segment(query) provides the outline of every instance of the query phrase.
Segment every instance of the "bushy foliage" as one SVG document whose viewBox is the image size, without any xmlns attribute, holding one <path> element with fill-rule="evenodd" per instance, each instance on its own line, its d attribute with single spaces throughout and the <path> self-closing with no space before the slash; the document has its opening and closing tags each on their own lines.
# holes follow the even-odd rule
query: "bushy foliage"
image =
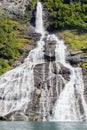
<svg viewBox="0 0 87 130">
<path fill-rule="evenodd" d="M 84 62 L 81 66 L 82 68 L 87 69 L 87 62 Z M 86 76 L 87 76 L 87 75 L 86 74 Z"/>
<path fill-rule="evenodd" d="M 33 10 L 37 2 L 37 0 L 34 0 L 30 1 L 28 6 L 28 10 L 31 11 Z"/>
<path fill-rule="evenodd" d="M 20 55 L 22 51 L 20 51 L 22 46 L 23 46 L 26 41 L 27 43 L 26 39 L 22 38 L 15 37 L 22 31 L 23 31 L 23 29 L 19 22 L 16 21 L 6 17 L 7 16 L 1 16 L 0 19 L 0 74 L 1 74 L 8 70 L 12 65 L 15 59 Z"/>
<path fill-rule="evenodd" d="M 70 28 L 72 29 L 73 28 L 80 30 L 87 30 L 87 0 L 42 0 L 42 1 L 44 5 L 48 10 L 49 16 L 49 23 L 48 30 L 52 30 L 50 31 L 54 30 L 52 31 L 57 30 L 63 28 L 63 29 L 67 28 L 71 29 Z"/>
<path fill-rule="evenodd" d="M 59 37 L 63 39 L 64 39 L 64 41 L 71 49 L 78 50 L 82 50 L 87 49 L 87 33 L 81 33 L 76 30 L 62 30 L 64 31 L 59 31 L 58 34 Z M 87 55 L 87 53 L 85 50 L 85 55 Z"/>
</svg>

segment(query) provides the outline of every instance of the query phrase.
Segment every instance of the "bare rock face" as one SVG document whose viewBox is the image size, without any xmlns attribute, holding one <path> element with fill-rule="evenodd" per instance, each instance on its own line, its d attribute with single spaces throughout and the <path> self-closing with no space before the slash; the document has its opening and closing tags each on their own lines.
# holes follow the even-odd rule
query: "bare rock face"
<svg viewBox="0 0 87 130">
<path fill-rule="evenodd" d="M 29 102 L 29 106 L 26 112 L 27 113 L 28 113 L 29 120 L 37 121 L 48 120 L 49 120 L 52 115 L 53 108 L 60 94 L 64 88 L 65 84 L 65 80 L 67 81 L 69 78 L 70 73 L 68 69 L 62 65 L 59 65 L 59 63 L 51 62 L 52 63 L 48 62 L 44 62 L 46 63 L 39 64 L 34 67 L 34 86 L 35 88 L 33 92 L 32 93 L 32 98 L 30 104 Z M 63 73 L 61 72 L 64 77 L 64 78 L 60 76 L 60 68 L 63 69 Z M 68 78 L 64 76 L 64 69 L 66 74 L 67 72 Z M 55 69 L 57 70 L 59 67 L 59 71 L 56 73 L 55 74 Z"/>
<path fill-rule="evenodd" d="M 27 6 L 30 0 L 0 0 L 0 9 L 5 10 L 5 11 L 14 15 L 21 15 L 21 16 L 25 14 L 26 6 L 26 4 Z"/>
</svg>

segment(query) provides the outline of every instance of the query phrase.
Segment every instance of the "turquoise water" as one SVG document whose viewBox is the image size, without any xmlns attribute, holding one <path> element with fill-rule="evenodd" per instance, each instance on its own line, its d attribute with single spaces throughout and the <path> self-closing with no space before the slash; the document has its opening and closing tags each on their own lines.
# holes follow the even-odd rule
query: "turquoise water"
<svg viewBox="0 0 87 130">
<path fill-rule="evenodd" d="M 0 122 L 0 130 L 87 130 L 87 123 L 80 123 L 82 122 L 78 123 L 67 123 L 61 122 L 63 123 L 53 122 L 37 122 L 39 123 L 35 122 Z"/>
</svg>

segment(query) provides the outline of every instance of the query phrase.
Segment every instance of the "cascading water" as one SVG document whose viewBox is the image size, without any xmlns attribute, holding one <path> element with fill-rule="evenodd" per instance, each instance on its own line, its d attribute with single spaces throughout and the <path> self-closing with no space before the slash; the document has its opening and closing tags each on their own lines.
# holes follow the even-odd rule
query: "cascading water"
<svg viewBox="0 0 87 130">
<path fill-rule="evenodd" d="M 37 33 L 41 33 L 43 36 L 44 32 L 44 29 L 42 15 L 42 6 L 41 2 L 38 2 L 37 5 L 36 20 L 36 29 L 35 29 Z"/>
<path fill-rule="evenodd" d="M 66 47 L 63 42 L 63 41 L 58 40 L 56 36 L 55 39 L 57 40 L 56 51 L 55 49 L 56 55 L 56 61 L 60 62 L 61 63 L 66 67 L 69 68 L 69 69 L 71 73 L 70 77 L 70 81 L 69 82 L 65 84 L 65 88 L 64 89 L 60 94 L 59 99 L 57 101 L 56 107 L 55 107 L 53 119 L 57 121 L 82 121 L 84 117 L 84 113 L 81 113 L 80 111 L 78 99 L 76 99 L 75 90 L 77 91 L 77 92 L 81 97 L 81 100 L 83 104 L 83 108 L 85 113 L 85 116 L 87 116 L 86 113 L 84 106 L 83 100 L 84 99 L 84 84 L 82 78 L 82 72 L 81 68 L 74 68 L 70 65 L 67 63 L 66 62 L 65 55 L 65 51 Z M 83 98 L 82 100 L 82 96 Z"/>
<path fill-rule="evenodd" d="M 33 69 L 35 65 L 35 64 L 42 63 L 44 61 L 43 58 L 43 48 L 44 42 L 41 37 L 36 48 L 30 52 L 28 56 L 25 60 L 23 64 L 19 66 L 14 69 L 9 71 L 0 77 L 0 116 L 4 116 L 10 113 L 12 113 L 16 111 L 20 111 L 24 113 L 26 110 L 30 101 L 31 97 L 31 92 L 34 91 L 34 80 Z M 37 7 L 38 11 L 37 9 L 36 29 L 39 23 L 38 33 L 43 33 L 42 12 L 42 6 L 40 2 L 38 2 Z M 40 25 L 41 22 L 41 27 Z M 38 12 L 39 10 L 39 14 Z"/>
<path fill-rule="evenodd" d="M 45 33 L 43 25 L 42 14 L 42 4 L 39 2 L 37 2 L 36 23 L 36 27 L 35 29 L 37 33 L 41 33 L 43 35 L 42 36 L 39 42 L 38 40 L 37 46 L 33 51 L 32 49 L 28 56 L 25 60 L 23 64 L 19 66 L 14 69 L 9 71 L 0 77 L 0 116 L 4 116 L 17 111 L 20 112 L 26 116 L 26 110 L 30 108 L 29 103 L 34 100 L 32 100 L 32 95 L 36 90 L 35 82 L 37 82 L 38 81 L 34 79 L 38 77 L 38 75 L 37 74 L 35 78 L 35 67 L 40 66 L 39 72 L 39 76 L 38 80 L 41 80 L 38 86 L 38 90 L 37 94 L 40 93 L 40 95 L 39 96 L 35 95 L 34 101 L 39 97 L 38 101 L 39 103 L 38 107 L 34 105 L 34 108 L 38 108 L 38 112 L 37 113 L 39 116 L 38 120 L 43 120 L 43 121 L 47 120 L 60 121 L 81 121 L 86 120 L 87 122 L 87 105 L 84 98 L 84 86 L 82 78 L 82 73 L 81 68 L 74 68 L 68 63 L 66 63 L 66 46 L 65 46 L 63 41 L 58 39 L 54 34 L 52 35 L 44 36 Z M 67 81 L 61 73 L 62 73 L 62 66 L 66 68 L 70 71 L 70 77 L 68 81 Z M 55 73 L 55 69 L 56 67 L 56 71 Z M 34 102 L 31 103 L 34 104 Z M 44 49 L 45 46 L 45 51 Z M 41 82 L 41 87 L 40 85 Z M 54 106 L 55 103 L 55 108 Z"/>
</svg>

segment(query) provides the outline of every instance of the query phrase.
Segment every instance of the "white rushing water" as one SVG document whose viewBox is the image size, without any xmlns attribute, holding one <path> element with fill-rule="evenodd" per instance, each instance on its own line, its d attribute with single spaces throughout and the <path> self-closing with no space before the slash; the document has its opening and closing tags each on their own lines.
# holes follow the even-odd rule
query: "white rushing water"
<svg viewBox="0 0 87 130">
<path fill-rule="evenodd" d="M 0 77 L 0 116 L 4 116 L 8 114 L 19 110 L 23 112 L 23 114 L 26 110 L 31 99 L 31 93 L 34 89 L 34 80 L 33 69 L 35 65 L 39 63 L 43 63 L 44 62 L 43 55 L 43 48 L 44 42 L 41 37 L 40 41 L 36 42 L 38 43 L 36 48 L 30 52 L 28 56 L 25 60 L 23 64 L 17 67 L 16 68 L 9 71 Z M 36 29 L 38 25 L 38 32 L 42 34 L 43 34 L 43 29 L 42 12 L 42 6 L 40 2 L 37 3 L 37 4 L 36 27 Z M 41 27 L 40 25 L 41 22 Z"/>
<path fill-rule="evenodd" d="M 41 2 L 38 2 L 37 4 L 37 8 L 36 11 L 37 9 L 36 16 L 36 29 L 35 29 L 37 33 L 41 33 L 43 36 L 44 32 L 44 29 L 42 16 L 43 12 L 42 14 L 42 6 Z"/>
<path fill-rule="evenodd" d="M 9 71 L 0 77 L 0 116 L 2 116 L 6 115 L 15 111 L 19 111 L 19 110 L 24 113 L 26 110 L 31 99 L 31 92 L 34 91 L 34 76 L 33 69 L 35 65 L 42 63 L 44 63 L 44 56 L 43 47 L 45 43 L 43 40 L 44 36 L 44 31 L 42 15 L 42 4 L 39 2 L 37 2 L 36 22 L 36 27 L 35 29 L 37 33 L 41 33 L 42 35 L 41 39 L 37 43 L 37 47 L 30 52 L 28 56 L 25 60 L 23 64 Z M 84 114 L 81 114 L 80 110 L 79 105 L 78 99 L 76 99 L 76 92 L 78 93 L 81 99 L 83 108 L 85 113 L 86 119 L 87 121 L 87 106 L 84 97 L 84 85 L 82 77 L 82 72 L 81 68 L 74 68 L 68 63 L 66 63 L 66 46 L 65 46 L 63 41 L 58 39 L 54 34 L 52 35 L 48 35 L 47 38 L 48 39 L 51 41 L 56 41 L 56 46 L 55 53 L 56 61 L 54 61 L 60 63 L 64 66 L 70 70 L 70 79 L 67 83 L 61 74 L 61 77 L 63 80 L 65 84 L 64 89 L 61 89 L 61 91 L 60 96 L 56 97 L 58 98 L 55 106 L 53 112 L 54 110 L 54 114 L 52 120 L 57 121 L 82 121 L 84 117 Z M 46 120 L 46 116 L 47 108 L 49 112 L 49 104 L 50 100 L 49 93 L 47 93 L 47 86 L 45 86 L 45 90 L 43 89 L 41 90 L 42 92 L 41 96 L 40 101 L 42 104 L 41 108 L 40 109 L 41 115 L 43 115 L 43 120 Z M 49 78 L 51 74 L 52 76 L 52 64 L 50 61 L 49 66 Z M 42 70 L 43 78 L 43 82 L 45 78 L 45 71 L 44 73 L 45 67 L 45 65 L 44 65 Z M 56 80 L 56 89 L 58 92 L 58 83 Z M 61 66 L 59 65 L 57 66 L 58 70 L 57 71 L 61 70 Z M 52 86 L 53 86 L 53 81 L 52 83 L 51 79 L 49 85 Z M 53 88 L 51 88 L 51 95 L 52 94 Z M 45 103 L 45 102 L 47 99 L 47 107 Z"/>
<path fill-rule="evenodd" d="M 69 69 L 71 73 L 70 77 L 70 81 L 69 82 L 65 84 L 64 90 L 61 92 L 56 104 L 54 111 L 54 114 L 53 119 L 57 121 L 82 121 L 84 117 L 84 113 L 83 116 L 80 112 L 80 107 L 81 107 L 78 102 L 78 98 L 77 100 L 76 98 L 75 89 L 81 97 L 83 107 L 85 112 L 85 116 L 87 116 L 87 110 L 86 112 L 84 105 L 85 107 L 85 103 L 83 102 L 83 98 L 85 102 L 84 95 L 84 85 L 83 81 L 82 72 L 81 68 L 73 68 L 70 64 L 66 63 L 65 55 L 66 53 L 66 46 L 65 46 L 63 41 L 57 40 L 59 39 L 55 36 L 54 36 L 57 41 L 56 50 L 55 49 L 56 61 L 57 61 L 61 63 L 67 68 Z"/>
</svg>

